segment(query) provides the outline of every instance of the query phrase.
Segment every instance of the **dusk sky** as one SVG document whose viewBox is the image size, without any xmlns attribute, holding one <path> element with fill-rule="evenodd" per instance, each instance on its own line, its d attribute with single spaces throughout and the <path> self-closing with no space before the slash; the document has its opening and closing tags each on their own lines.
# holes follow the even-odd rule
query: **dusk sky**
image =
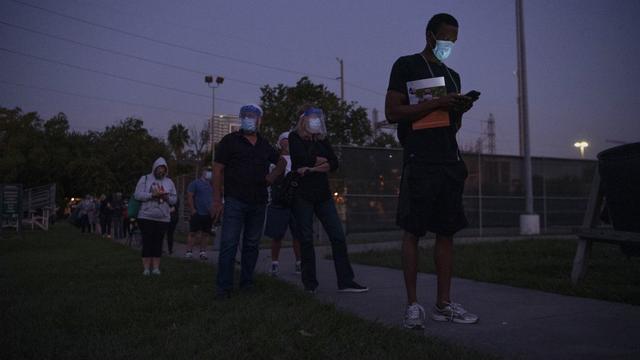
<svg viewBox="0 0 640 360">
<path fill-rule="evenodd" d="M 0 0 L 0 106 L 39 112 L 45 119 L 61 111 L 68 115 L 73 129 L 80 131 L 99 130 L 129 116 L 141 117 L 154 136 L 165 137 L 171 124 L 181 122 L 187 126 L 201 128 L 211 112 L 211 93 L 202 79 L 207 72 L 227 79 L 216 92 L 216 113 L 236 114 L 241 104 L 259 101 L 259 85 L 294 84 L 304 74 L 339 94 L 339 66 L 336 57 L 345 59 L 345 98 L 369 109 L 378 108 L 383 115 L 384 97 L 392 64 L 399 56 L 421 52 L 425 43 L 424 29 L 429 18 L 440 11 L 453 14 L 460 23 L 459 38 L 447 64 L 461 74 L 463 93 L 473 89 L 483 92 L 480 101 L 465 117 L 459 139 L 461 145 L 473 144 L 483 132 L 484 122 L 492 112 L 496 120 L 497 154 L 518 154 L 515 0 L 415 1 L 291 1 L 279 0 L 261 1 L 151 0 L 129 1 L 67 0 Z M 640 26 L 640 0 L 524 0 L 532 155 L 579 158 L 573 142 L 584 139 L 592 144 L 585 152 L 588 158 L 618 142 L 640 141 Z"/>
</svg>

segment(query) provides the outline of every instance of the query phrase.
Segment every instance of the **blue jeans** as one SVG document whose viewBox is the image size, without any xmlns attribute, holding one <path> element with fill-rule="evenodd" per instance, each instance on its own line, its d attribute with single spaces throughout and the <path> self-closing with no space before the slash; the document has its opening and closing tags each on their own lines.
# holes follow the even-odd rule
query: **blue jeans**
<svg viewBox="0 0 640 360">
<path fill-rule="evenodd" d="M 348 256 L 346 242 L 346 238 L 332 198 L 324 201 L 311 202 L 296 196 L 293 206 L 293 212 L 298 224 L 300 234 L 302 282 L 306 290 L 315 290 L 318 285 L 316 274 L 315 252 L 313 244 L 313 214 L 317 216 L 328 236 L 331 243 L 335 269 L 339 288 L 350 286 L 354 278 L 354 274 Z"/>
<path fill-rule="evenodd" d="M 225 200 L 221 232 L 217 279 L 217 293 L 226 293 L 233 288 L 234 267 L 236 254 L 241 233 L 243 234 L 241 265 L 241 275 L 240 288 L 253 285 L 253 276 L 259 253 L 259 243 L 262 233 L 264 223 L 266 204 L 249 204 L 234 198 L 226 197 Z"/>
</svg>

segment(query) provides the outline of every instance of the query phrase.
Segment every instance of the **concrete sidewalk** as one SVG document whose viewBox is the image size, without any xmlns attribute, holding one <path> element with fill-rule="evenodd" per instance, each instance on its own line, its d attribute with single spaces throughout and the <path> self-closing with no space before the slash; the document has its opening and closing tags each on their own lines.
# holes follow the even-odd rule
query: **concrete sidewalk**
<svg viewBox="0 0 640 360">
<path fill-rule="evenodd" d="M 640 307 L 603 301 L 559 295 L 538 291 L 454 278 L 452 288 L 455 302 L 461 302 L 466 309 L 479 315 L 480 323 L 472 325 L 434 322 L 428 318 L 424 334 L 508 358 L 539 359 L 640 359 Z M 324 255 L 331 250 L 326 247 L 317 247 L 317 266 L 320 285 L 316 297 L 322 301 L 335 304 L 338 308 L 366 319 L 397 327 L 401 327 L 406 301 L 402 272 L 398 270 L 360 265 L 353 265 L 357 281 L 370 288 L 369 292 L 361 294 L 338 294 L 333 261 L 324 259 Z M 435 297 L 436 277 L 429 274 L 418 274 L 418 297 L 428 314 Z M 283 248 L 280 257 L 280 279 L 302 287 L 300 276 L 294 274 L 294 256 L 291 248 Z M 261 250 L 256 272 L 269 272 L 271 261 L 269 250 Z M 377 248 L 388 248 L 392 245 L 354 245 L 349 248 L 351 252 Z M 184 253 L 184 245 L 177 243 L 174 256 L 181 257 Z M 217 262 L 217 252 L 209 251 L 209 263 Z"/>
</svg>

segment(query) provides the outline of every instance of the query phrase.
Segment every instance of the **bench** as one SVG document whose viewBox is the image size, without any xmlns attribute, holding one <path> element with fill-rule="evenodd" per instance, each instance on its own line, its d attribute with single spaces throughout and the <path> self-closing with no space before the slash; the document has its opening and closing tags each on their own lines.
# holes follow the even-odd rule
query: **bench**
<svg viewBox="0 0 640 360">
<path fill-rule="evenodd" d="M 623 231 L 619 231 L 609 227 L 598 227 L 600 224 L 600 215 L 604 201 L 604 196 L 599 172 L 596 170 L 590 192 L 589 200 L 582 227 L 575 230 L 578 240 L 576 252 L 571 273 L 571 280 L 573 285 L 577 285 L 582 278 L 586 275 L 587 268 L 593 242 L 599 242 L 622 245 L 640 246 L 640 233 Z"/>
</svg>

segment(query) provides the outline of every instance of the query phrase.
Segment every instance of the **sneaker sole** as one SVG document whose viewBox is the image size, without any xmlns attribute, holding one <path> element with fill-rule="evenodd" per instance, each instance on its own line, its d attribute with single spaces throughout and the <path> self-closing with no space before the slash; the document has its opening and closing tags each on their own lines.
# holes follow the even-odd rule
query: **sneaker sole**
<svg viewBox="0 0 640 360">
<path fill-rule="evenodd" d="M 440 322 L 450 322 L 462 324 L 473 324 L 478 322 L 478 319 L 474 320 L 470 320 L 456 319 L 457 318 L 451 319 L 449 317 L 442 315 L 432 314 L 431 317 L 432 320 Z"/>
<path fill-rule="evenodd" d="M 403 326 L 405 329 L 414 330 L 424 330 L 425 328 L 426 327 L 422 324 L 412 325 L 404 323 Z"/>
<path fill-rule="evenodd" d="M 338 292 L 345 293 L 360 293 L 367 292 L 369 291 L 368 287 L 367 289 L 354 289 L 348 288 L 350 289 L 339 289 Z"/>
</svg>

